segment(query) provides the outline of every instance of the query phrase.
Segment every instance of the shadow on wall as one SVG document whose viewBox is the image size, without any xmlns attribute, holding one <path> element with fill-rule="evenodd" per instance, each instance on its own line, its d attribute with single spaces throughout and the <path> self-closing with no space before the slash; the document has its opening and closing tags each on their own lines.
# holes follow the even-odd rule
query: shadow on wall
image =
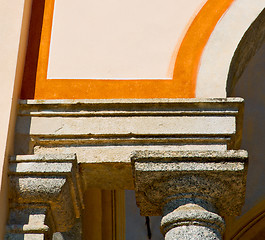
<svg viewBox="0 0 265 240">
<path fill-rule="evenodd" d="M 126 240 L 136 240 L 134 239 L 143 240 L 149 240 L 148 235 L 146 223 L 146 220 L 144 216 L 140 216 L 140 211 L 138 207 L 136 205 L 135 195 L 135 191 L 131 190 L 127 190 L 125 193 L 126 211 Z M 152 235 L 151 239 L 154 240 L 164 240 L 163 236 L 160 232 L 160 226 L 161 216 L 156 216 L 154 217 L 150 217 L 150 228 Z"/>
<path fill-rule="evenodd" d="M 246 198 L 242 213 L 243 214 L 247 212 L 259 202 L 265 199 L 265 189 L 264 185 L 265 179 L 265 158 L 264 160 L 265 152 L 265 130 L 264 126 L 265 120 L 265 42 L 263 39 L 263 44 L 249 62 L 241 76 L 235 85 L 231 95 L 243 97 L 245 100 L 245 107 L 244 120 L 242 144 L 241 149 L 246 149 L 249 153 L 249 167 L 247 181 Z"/>
<path fill-rule="evenodd" d="M 265 41 L 265 8 L 259 15 L 256 19 L 251 25 L 245 33 L 240 42 L 235 52 L 231 62 L 227 82 L 227 96 L 233 95 L 233 91 L 239 80 L 241 86 L 243 79 L 241 80 L 239 79 L 246 78 L 241 75 L 246 71 L 246 68 L 250 68 L 250 66 L 248 67 L 252 58 L 258 54 L 258 51 L 262 51 L 262 47 Z M 248 70 L 249 73 L 253 70 Z M 261 61 L 262 63 L 262 58 Z"/>
</svg>

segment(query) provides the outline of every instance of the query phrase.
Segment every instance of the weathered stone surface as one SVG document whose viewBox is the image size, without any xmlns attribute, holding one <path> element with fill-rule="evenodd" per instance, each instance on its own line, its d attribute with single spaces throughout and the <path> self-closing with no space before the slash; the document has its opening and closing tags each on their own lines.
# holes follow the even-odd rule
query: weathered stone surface
<svg viewBox="0 0 265 240">
<path fill-rule="evenodd" d="M 65 232 L 57 232 L 53 234 L 53 236 L 52 240 L 80 240 L 82 239 L 82 235 L 81 221 L 80 219 L 77 219 L 76 223 L 69 231 Z"/>
<path fill-rule="evenodd" d="M 161 223 L 161 230 L 167 240 L 182 239 L 186 240 L 197 239 L 211 240 L 216 239 L 222 239 L 222 235 L 225 227 L 224 221 L 221 216 L 234 215 L 239 215 L 242 206 L 244 201 L 248 156 L 246 151 L 232 150 L 228 151 L 185 151 L 181 152 L 167 151 L 136 151 L 132 156 L 132 164 L 135 183 L 136 200 L 142 215 L 147 216 L 164 214 Z"/>
<path fill-rule="evenodd" d="M 182 151 L 193 150 L 202 151 L 206 150 L 221 151 L 238 148 L 240 143 L 241 135 L 240 127 L 243 110 L 243 100 L 239 98 L 229 98 L 227 99 L 120 99 L 98 100 L 24 100 L 20 102 L 16 130 L 16 154 L 32 154 L 37 155 L 75 153 L 80 164 L 81 176 L 86 189 L 96 187 L 104 189 L 134 189 L 130 160 L 131 152 L 136 150 L 165 151 Z M 99 177 L 103 174 L 105 178 Z"/>
<path fill-rule="evenodd" d="M 74 225 L 76 218 L 80 218 L 80 211 L 83 206 L 81 188 L 79 178 L 79 172 L 77 165 L 76 156 L 73 154 L 62 155 L 24 155 L 12 157 L 10 160 L 9 168 L 10 190 L 10 201 L 19 206 L 19 204 L 43 204 L 47 205 L 53 216 L 53 223 L 54 225 L 52 231 L 67 231 Z M 24 225 L 22 229 L 26 229 Z"/>
<path fill-rule="evenodd" d="M 182 239 L 186 240 L 201 239 L 207 240 L 205 239 L 221 239 L 224 231 L 225 225 L 224 221 L 221 216 L 216 213 L 217 211 L 212 204 L 202 199 L 198 198 L 183 198 L 186 196 L 182 195 L 177 197 L 184 197 L 182 198 L 174 198 L 166 203 L 163 209 L 163 213 L 164 215 L 161 221 L 161 231 L 165 236 L 166 240 Z"/>
<path fill-rule="evenodd" d="M 26 205 L 14 205 L 10 210 L 9 218 L 7 227 L 6 232 L 5 240 L 21 240 L 27 239 L 30 240 L 51 240 L 52 236 L 52 232 L 54 227 L 53 218 L 49 209 L 47 205 L 24 204 Z"/>
<path fill-rule="evenodd" d="M 240 139 L 240 132 L 241 118 L 243 111 L 243 100 L 239 98 L 230 98 L 226 99 L 127 99 L 105 100 L 28 100 L 20 102 L 19 113 L 16 126 L 17 152 L 27 154 L 32 152 L 34 146 L 52 145 L 53 146 L 95 146 L 102 147 L 107 146 L 164 145 L 164 146 L 189 144 L 195 141 L 198 145 L 215 143 L 232 146 L 239 147 Z M 24 141 L 29 138 L 28 147 Z M 23 149 L 18 148 L 23 145 Z M 28 152 L 24 152 L 26 148 Z"/>
<path fill-rule="evenodd" d="M 70 153 L 75 152 L 79 163 L 80 174 L 85 187 L 85 189 L 90 188 L 113 189 L 134 189 L 131 164 L 131 153 L 136 150 L 143 150 L 162 151 L 169 150 L 173 151 L 196 150 L 226 150 L 227 146 L 218 143 L 208 144 L 200 144 L 191 142 L 191 143 L 175 145 L 176 144 L 167 143 L 170 145 L 144 145 L 136 144 L 131 146 L 127 145 L 120 146 L 116 145 L 110 146 L 84 146 L 86 145 L 79 146 L 73 145 L 75 146 L 37 146 L 33 149 L 35 154 L 45 154 L 48 152 L 54 154 Z M 169 138 L 168 142 L 170 142 Z"/>
<path fill-rule="evenodd" d="M 44 234 L 8 234 L 5 236 L 5 240 L 46 240 Z"/>
<path fill-rule="evenodd" d="M 217 233 L 215 229 L 213 229 L 203 226 L 191 225 L 185 225 L 178 227 L 171 230 L 165 235 L 165 240 L 174 240 L 178 239 L 185 240 L 221 240 L 222 238 L 218 232 Z"/>
<path fill-rule="evenodd" d="M 223 151 L 239 147 L 241 136 L 240 126 L 243 109 L 243 100 L 239 98 L 232 99 L 145 99 L 89 100 L 34 100 L 24 101 L 20 103 L 16 132 L 16 153 L 23 154 L 45 155 L 49 153 L 57 155 L 64 153 L 76 153 L 80 167 L 84 187 L 97 187 L 105 189 L 133 189 L 132 168 L 130 162 L 131 152 L 135 150 L 158 150 L 162 152 L 196 150 L 208 150 Z M 233 171 L 240 175 L 244 164 L 238 165 L 233 162 L 225 164 L 221 161 L 217 163 L 208 159 L 207 164 L 199 159 L 204 158 L 200 155 L 196 160 L 197 166 L 188 161 L 174 163 L 169 161 L 161 163 L 154 161 L 147 166 L 142 162 L 135 161 L 135 168 L 141 176 L 141 181 L 146 183 L 143 188 L 136 186 L 136 190 L 142 198 L 140 202 L 146 207 L 143 213 L 162 213 L 163 201 L 157 196 L 168 197 L 165 190 L 161 190 L 161 186 L 168 189 L 171 195 L 177 194 L 173 186 L 177 184 L 177 190 L 183 190 L 183 184 L 195 192 L 191 197 L 200 189 L 197 185 L 206 186 L 206 193 L 213 191 L 211 186 L 217 176 L 220 187 L 224 181 L 218 175 L 223 169 L 228 175 Z M 47 201 L 46 191 L 42 186 L 50 186 L 50 195 L 55 201 L 54 206 L 65 209 L 66 205 L 73 206 L 72 183 L 69 179 L 73 169 L 67 161 L 61 162 L 44 160 L 40 156 L 41 165 L 36 164 L 35 160 L 19 161 L 10 164 L 10 171 L 18 170 L 20 175 L 14 175 L 11 182 L 16 190 L 12 193 L 20 202 L 29 201 L 30 197 L 36 201 Z M 67 214 L 65 219 L 73 219 L 74 213 L 70 210 Z M 65 194 L 72 196 L 66 200 L 59 197 Z M 210 173 L 207 179 L 203 176 L 205 172 Z M 155 177 L 162 177 L 161 181 L 155 181 Z M 144 194 L 149 194 L 151 198 L 145 198 Z M 169 180 L 168 185 L 162 185 Z M 220 194 L 215 190 L 215 196 Z M 188 174 L 181 175 L 183 171 Z M 203 198 L 207 201 L 206 194 Z M 23 177 L 27 173 L 27 178 Z M 51 207 L 52 211 L 57 211 Z M 154 170 L 159 167 L 158 171 Z M 174 177 L 170 177 L 172 173 Z"/>
<path fill-rule="evenodd" d="M 133 171 L 135 180 L 135 186 L 137 202 L 141 210 L 141 215 L 161 215 L 162 211 L 161 207 L 162 203 L 167 197 L 178 194 L 202 195 L 204 199 L 207 199 L 215 205 L 221 215 L 239 215 L 244 200 L 247 169 L 247 155 L 246 151 L 235 151 L 231 150 L 222 152 L 208 151 L 203 152 L 197 151 L 190 151 L 176 152 L 168 151 L 164 152 L 158 151 L 143 151 L 135 152 L 132 156 Z"/>
</svg>

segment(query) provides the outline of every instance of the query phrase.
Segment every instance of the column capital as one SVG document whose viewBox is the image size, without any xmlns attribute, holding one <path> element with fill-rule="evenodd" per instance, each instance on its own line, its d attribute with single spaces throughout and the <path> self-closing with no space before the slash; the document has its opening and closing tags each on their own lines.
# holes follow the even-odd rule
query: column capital
<svg viewBox="0 0 265 240">
<path fill-rule="evenodd" d="M 80 217 L 80 212 L 83 206 L 81 189 L 79 179 L 79 175 L 77 166 L 77 162 L 75 154 L 59 154 L 57 155 L 23 155 L 11 157 L 9 165 L 10 195 L 10 203 L 18 208 L 20 206 L 28 204 L 28 208 L 31 205 L 43 205 L 47 206 L 48 211 L 51 211 L 52 221 L 54 223 L 52 229 L 53 232 L 58 231 L 63 232 L 68 230 L 75 224 L 75 219 Z"/>
<path fill-rule="evenodd" d="M 211 203 L 217 208 L 218 214 L 222 216 L 235 215 L 239 215 L 244 202 L 247 171 L 247 166 L 248 156 L 246 151 L 240 150 L 231 150 L 227 151 L 136 151 L 132 156 L 132 161 L 133 173 L 135 184 L 136 200 L 142 215 L 148 216 L 157 215 L 162 215 L 163 207 L 166 203 L 176 199 L 191 199 L 198 198 Z"/>
</svg>

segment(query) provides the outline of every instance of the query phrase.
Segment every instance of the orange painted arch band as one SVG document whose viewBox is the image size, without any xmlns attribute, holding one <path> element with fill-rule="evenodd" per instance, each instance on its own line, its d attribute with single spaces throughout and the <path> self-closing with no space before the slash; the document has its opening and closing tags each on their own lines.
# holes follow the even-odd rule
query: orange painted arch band
<svg viewBox="0 0 265 240">
<path fill-rule="evenodd" d="M 56 0 L 46 0 L 45 2 L 37 65 L 34 94 L 27 92 L 27 89 L 33 89 L 27 86 L 27 81 L 23 81 L 22 91 L 24 90 L 23 98 L 30 98 L 30 97 L 36 99 L 99 99 L 122 98 L 190 98 L 195 97 L 196 80 L 200 59 L 204 48 L 208 40 L 218 21 L 231 5 L 234 0 L 208 0 L 201 9 L 189 27 L 179 48 L 174 67 L 173 76 L 172 80 L 143 80 L 104 80 L 82 79 L 47 79 L 47 75 L 50 41 L 51 37 L 54 2 Z"/>
</svg>

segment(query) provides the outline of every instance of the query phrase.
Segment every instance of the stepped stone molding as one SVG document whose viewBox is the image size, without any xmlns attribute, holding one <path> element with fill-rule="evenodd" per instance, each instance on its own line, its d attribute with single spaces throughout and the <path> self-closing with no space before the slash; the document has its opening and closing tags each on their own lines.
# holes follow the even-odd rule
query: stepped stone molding
<svg viewBox="0 0 265 240">
<path fill-rule="evenodd" d="M 10 195 L 10 203 L 11 205 L 9 223 L 7 229 L 8 237 L 11 234 L 21 234 L 34 234 L 38 233 L 42 236 L 58 231 L 62 232 L 67 231 L 74 225 L 76 218 L 79 218 L 83 203 L 80 183 L 79 172 L 77 165 L 76 155 L 72 154 L 60 154 L 58 155 L 23 155 L 11 157 L 9 165 Z M 6 239 L 17 239 L 12 237 Z M 12 217 L 15 215 L 19 217 L 16 218 Z M 47 225 L 43 224 L 48 221 Z M 24 222 L 28 219 L 28 223 Z M 35 239 L 33 235 L 29 235 Z"/>
<path fill-rule="evenodd" d="M 64 231 L 72 224 L 74 217 L 78 216 L 82 198 L 78 186 L 78 172 L 74 166 L 78 163 L 82 186 L 86 189 L 93 188 L 116 190 L 136 189 L 137 201 L 143 215 L 164 215 L 161 228 L 167 240 L 185 236 L 189 239 L 194 239 L 199 233 L 203 234 L 200 239 L 219 239 L 224 229 L 224 222 L 221 216 L 239 214 L 244 198 L 247 163 L 247 154 L 243 151 L 236 151 L 240 146 L 244 100 L 240 98 L 226 98 L 224 99 L 125 99 L 103 100 L 28 100 L 20 102 L 16 127 L 15 150 L 17 155 L 28 155 L 11 160 L 10 165 L 10 179 L 14 189 L 11 193 L 11 199 L 17 199 L 16 203 L 23 204 L 46 204 L 53 217 L 49 227 L 53 231 Z M 69 154 L 74 162 L 49 160 L 50 153 L 62 160 L 62 154 Z M 58 222 L 64 215 L 68 225 Z M 51 194 L 46 194 L 42 187 L 47 186 Z M 60 197 L 63 195 L 72 196 L 67 199 Z M 50 195 L 55 200 L 49 202 Z M 32 161 L 28 154 L 32 154 Z M 34 160 L 38 155 L 39 160 Z M 70 208 L 75 210 L 65 211 Z M 37 166 L 42 166 L 43 170 Z M 56 218 L 56 214 L 61 216 Z"/>
<path fill-rule="evenodd" d="M 130 161 L 131 153 L 136 150 L 184 151 L 189 150 L 207 150 L 224 151 L 228 149 L 238 149 L 240 145 L 243 108 L 243 98 L 227 98 L 225 99 L 131 99 L 97 100 L 26 100 L 20 101 L 16 130 L 16 154 L 47 154 L 76 153 L 82 178 L 85 188 L 95 187 L 107 189 L 134 189 Z"/>
<path fill-rule="evenodd" d="M 29 134 L 31 138 L 32 143 L 36 145 L 67 145 L 77 143 L 78 145 L 95 144 L 101 145 L 108 144 L 154 144 L 164 144 L 184 142 L 225 143 L 239 147 L 239 143 L 234 141 L 240 134 L 238 130 L 241 126 L 241 116 L 243 113 L 243 99 L 239 98 L 228 98 L 226 99 L 132 99 L 102 100 L 26 100 L 20 101 L 17 127 L 17 134 Z M 202 129 L 202 119 L 204 123 L 204 127 Z"/>
<path fill-rule="evenodd" d="M 164 233 L 166 240 L 181 239 L 221 239 L 225 224 L 221 216 L 239 215 L 244 202 L 245 194 L 248 157 L 247 152 L 242 150 L 231 150 L 229 151 L 185 151 L 181 152 L 167 151 L 137 151 L 132 156 L 132 163 L 136 195 L 136 200 L 142 215 L 146 216 L 159 215 L 163 215 L 161 226 L 162 233 Z"/>
</svg>

